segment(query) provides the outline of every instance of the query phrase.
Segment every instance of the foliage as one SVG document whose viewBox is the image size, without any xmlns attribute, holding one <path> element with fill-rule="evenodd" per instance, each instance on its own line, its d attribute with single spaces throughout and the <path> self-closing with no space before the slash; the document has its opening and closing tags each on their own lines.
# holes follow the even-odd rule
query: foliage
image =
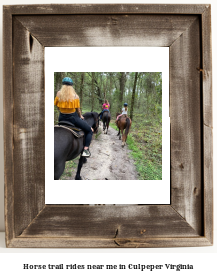
<svg viewBox="0 0 217 278">
<path fill-rule="evenodd" d="M 54 74 L 54 97 L 59 89 L 61 88 L 61 81 L 63 77 L 68 76 L 72 78 L 74 83 L 74 87 L 79 96 L 82 88 L 82 110 L 87 109 L 90 111 L 92 104 L 94 111 L 100 112 L 102 104 L 107 98 L 111 106 L 110 108 L 113 119 L 117 112 L 121 112 L 120 109 L 126 101 L 128 103 L 129 115 L 131 110 L 130 104 L 131 104 L 134 82 L 136 72 L 126 73 L 125 72 L 124 79 L 120 77 L 122 73 L 116 72 L 96 72 L 93 74 L 90 72 L 81 73 L 67 72 L 62 73 L 59 72 Z M 162 98 L 162 74 L 158 72 L 142 72 L 138 74 L 135 91 L 135 98 L 134 107 L 135 113 L 145 113 L 145 116 L 150 116 L 152 115 L 161 117 L 161 110 L 160 110 Z M 122 88 L 120 82 L 124 82 L 123 102 L 124 103 L 120 103 L 120 96 Z"/>
<path fill-rule="evenodd" d="M 58 108 L 55 106 L 54 107 L 54 125 L 58 124 L 58 120 L 59 114 Z"/>
<path fill-rule="evenodd" d="M 132 123 L 132 128 L 127 142 L 130 150 L 132 150 L 131 155 L 135 161 L 135 165 L 140 176 L 139 178 L 143 180 L 162 180 L 162 125 L 157 123 L 154 124 L 140 116 L 136 116 L 137 120 Z"/>
<path fill-rule="evenodd" d="M 128 102 L 128 113 L 131 117 L 132 123 L 130 134 L 127 141 L 129 147 L 132 151 L 131 154 L 135 162 L 140 179 L 162 179 L 162 74 L 159 72 L 142 72 L 138 73 L 132 72 L 97 72 L 93 73 L 89 72 L 82 73 L 68 72 L 59 72 L 54 74 L 54 98 L 61 85 L 61 81 L 64 77 L 68 76 L 73 79 L 75 89 L 80 98 L 81 103 L 82 113 L 89 111 L 101 112 L 102 105 L 107 98 L 110 104 L 110 110 L 113 121 L 116 119 L 116 112 L 120 113 L 124 103 Z M 54 122 L 56 125 L 58 118 L 58 111 L 55 107 L 54 112 Z"/>
<path fill-rule="evenodd" d="M 144 180 L 162 180 L 162 125 L 155 123 L 154 127 L 153 125 L 140 114 L 135 116 L 136 122 L 137 123 L 133 122 L 130 130 L 130 134 L 128 135 L 127 142 L 128 147 L 131 151 L 130 155 L 135 162 L 136 167 L 139 177 L 139 179 Z M 118 130 L 115 123 L 111 123 L 110 126 Z"/>
<path fill-rule="evenodd" d="M 61 177 L 60 180 L 65 180 L 69 179 L 74 178 L 74 177 L 76 174 L 77 169 L 78 159 L 74 160 L 68 161 L 65 163 L 65 168 L 64 172 Z"/>
</svg>

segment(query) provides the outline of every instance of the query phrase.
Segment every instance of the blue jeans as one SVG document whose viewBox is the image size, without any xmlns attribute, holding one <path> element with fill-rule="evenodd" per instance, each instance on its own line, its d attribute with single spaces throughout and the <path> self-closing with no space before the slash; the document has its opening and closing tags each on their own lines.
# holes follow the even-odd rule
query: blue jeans
<svg viewBox="0 0 217 278">
<path fill-rule="evenodd" d="M 85 147 L 89 147 L 92 137 L 93 133 L 90 126 L 83 120 L 79 117 L 77 112 L 75 112 L 70 114 L 66 114 L 60 113 L 59 116 L 59 121 L 69 121 L 77 127 L 81 128 L 85 133 Z"/>
<path fill-rule="evenodd" d="M 101 113 L 100 115 L 100 119 L 102 119 L 103 113 L 103 112 L 107 111 L 108 112 L 110 111 L 108 109 L 104 109 Z"/>
</svg>

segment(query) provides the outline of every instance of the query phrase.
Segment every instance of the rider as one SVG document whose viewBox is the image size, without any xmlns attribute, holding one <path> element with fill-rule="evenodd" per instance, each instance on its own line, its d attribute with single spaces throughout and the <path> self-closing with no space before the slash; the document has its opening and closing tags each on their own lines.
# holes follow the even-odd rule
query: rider
<svg viewBox="0 0 217 278">
<path fill-rule="evenodd" d="M 122 112 L 119 116 L 118 114 L 116 121 L 114 122 L 117 123 L 117 122 L 120 116 L 121 117 L 123 115 L 127 115 L 128 108 L 128 104 L 126 103 L 124 103 L 124 107 L 122 108 Z"/>
<path fill-rule="evenodd" d="M 105 100 L 105 102 L 102 106 L 102 112 L 100 114 L 100 119 L 102 119 L 103 113 L 106 111 L 110 112 L 109 111 L 109 109 L 110 105 L 108 101 L 109 100 Z"/>
<path fill-rule="evenodd" d="M 62 81 L 62 88 L 57 93 L 54 103 L 58 108 L 60 112 L 59 117 L 59 122 L 62 121 L 69 121 L 76 126 L 82 129 L 85 133 L 85 140 L 84 149 L 82 155 L 83 156 L 88 157 L 91 155 L 89 150 L 89 146 L 92 138 L 93 130 L 84 120 L 84 118 L 81 114 L 79 97 L 76 93 L 73 87 L 73 82 L 71 78 L 67 77 L 65 77 Z"/>
</svg>

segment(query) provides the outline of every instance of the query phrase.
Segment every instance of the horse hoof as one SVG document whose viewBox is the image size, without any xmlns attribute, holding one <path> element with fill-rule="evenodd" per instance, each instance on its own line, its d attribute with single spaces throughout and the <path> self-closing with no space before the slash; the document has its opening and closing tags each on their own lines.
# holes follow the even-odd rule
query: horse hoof
<svg viewBox="0 0 217 278">
<path fill-rule="evenodd" d="M 82 180 L 82 178 L 80 177 L 75 177 L 75 180 Z"/>
</svg>

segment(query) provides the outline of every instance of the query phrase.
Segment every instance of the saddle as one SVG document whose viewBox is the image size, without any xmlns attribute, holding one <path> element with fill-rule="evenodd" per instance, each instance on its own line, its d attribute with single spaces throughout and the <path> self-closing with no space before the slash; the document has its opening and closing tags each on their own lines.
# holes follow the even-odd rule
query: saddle
<svg viewBox="0 0 217 278">
<path fill-rule="evenodd" d="M 75 125 L 68 121 L 62 121 L 58 122 L 58 125 L 53 126 L 57 128 L 58 127 L 64 128 L 72 132 L 72 134 L 76 136 L 78 138 L 79 138 L 83 137 L 85 133 L 84 132 L 83 130 L 75 126 Z"/>
<path fill-rule="evenodd" d="M 122 118 L 124 117 L 127 118 L 129 117 L 125 114 L 122 114 L 118 119 L 118 121 Z"/>
</svg>

